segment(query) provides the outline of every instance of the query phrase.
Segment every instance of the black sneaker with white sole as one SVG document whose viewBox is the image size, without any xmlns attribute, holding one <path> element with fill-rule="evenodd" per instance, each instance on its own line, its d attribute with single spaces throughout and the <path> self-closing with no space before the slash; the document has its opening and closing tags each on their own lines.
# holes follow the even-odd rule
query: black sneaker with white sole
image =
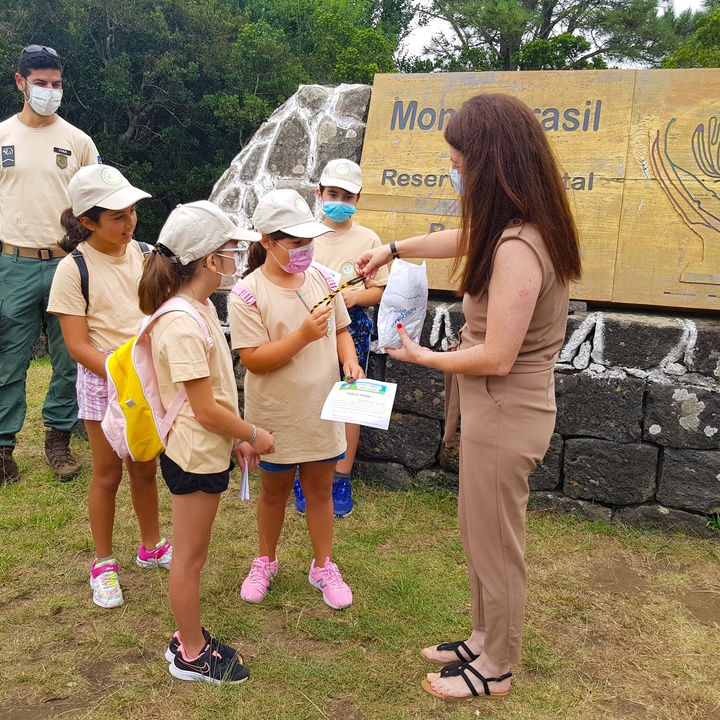
<svg viewBox="0 0 720 720">
<path fill-rule="evenodd" d="M 238 684 L 247 681 L 250 674 L 248 669 L 241 663 L 237 653 L 230 654 L 221 652 L 221 648 L 217 643 L 207 643 L 200 656 L 192 660 L 185 659 L 181 646 L 169 666 L 169 671 L 175 678 L 186 681 L 200 681 L 218 685 L 223 683 Z"/>
<path fill-rule="evenodd" d="M 230 655 L 237 654 L 237 651 L 233 648 L 221 642 L 215 638 L 204 628 L 202 628 L 203 635 L 206 642 L 210 644 L 214 643 L 220 647 L 220 653 Z M 165 658 L 168 663 L 172 663 L 178 651 L 180 640 L 179 632 L 177 630 L 173 636 L 167 649 L 165 652 Z M 240 654 L 239 659 L 241 663 L 244 662 L 243 658 Z"/>
</svg>

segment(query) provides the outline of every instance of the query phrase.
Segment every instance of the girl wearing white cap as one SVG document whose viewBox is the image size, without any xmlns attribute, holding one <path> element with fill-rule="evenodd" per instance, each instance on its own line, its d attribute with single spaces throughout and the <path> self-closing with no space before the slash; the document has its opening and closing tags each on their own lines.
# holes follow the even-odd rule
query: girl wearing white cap
<svg viewBox="0 0 720 720">
<path fill-rule="evenodd" d="M 176 207 L 170 215 L 160 233 L 157 244 L 147 260 L 139 287 L 140 309 L 149 316 L 174 295 L 190 304 L 205 324 L 204 330 L 190 314 L 179 309 L 159 316 L 150 332 L 154 365 L 163 402 L 168 408 L 183 387 L 187 395 L 168 436 L 166 450 L 160 457 L 161 472 L 172 495 L 174 553 L 169 586 L 170 601 L 178 629 L 166 653 L 170 673 L 181 680 L 241 683 L 250 676 L 236 651 L 213 638 L 202 626 L 200 612 L 200 574 L 207 557 L 213 524 L 221 495 L 228 487 L 232 452 L 240 463 L 255 467 L 261 453 L 273 453 L 273 435 L 239 417 L 237 390 L 231 355 L 215 310 L 209 298 L 227 276 L 233 276 L 242 265 L 249 242 L 259 239 L 259 234 L 238 229 L 216 206 L 204 200 Z"/>
<path fill-rule="evenodd" d="M 122 462 L 104 436 L 101 425 L 107 404 L 106 356 L 138 333 L 143 316 L 138 306 L 137 283 L 142 272 L 143 249 L 132 239 L 137 220 L 135 204 L 149 194 L 131 185 L 117 169 L 103 165 L 89 165 L 81 168 L 69 183 L 68 192 L 72 206 L 62 213 L 61 222 L 66 234 L 60 244 L 63 249 L 76 255 L 68 255 L 59 263 L 50 292 L 48 311 L 58 315 L 64 339 L 71 357 L 78 363 L 77 393 L 80 419 L 85 421 L 92 457 L 92 474 L 89 493 L 89 516 L 96 556 L 91 566 L 90 577 L 94 603 L 104 609 L 122 605 L 123 597 L 118 578 L 118 562 L 114 554 L 112 541 L 117 491 L 122 478 Z M 142 568 L 170 567 L 172 547 L 159 531 L 156 465 L 155 461 L 141 463 L 127 460 L 131 496 L 142 539 L 135 562 Z"/>
<path fill-rule="evenodd" d="M 242 586 L 241 597 L 248 602 L 261 602 L 278 570 L 276 548 L 284 520 L 285 506 L 298 469 L 306 504 L 306 518 L 314 555 L 309 574 L 309 583 L 322 591 L 325 603 L 337 610 L 352 604 L 352 594 L 332 559 L 333 516 L 332 483 L 336 461 L 344 457 L 346 444 L 343 424 L 320 419 L 323 403 L 337 378 L 338 360 L 342 363 L 345 377 L 362 378 L 352 338 L 347 330 L 350 320 L 340 293 L 327 297 L 337 287 L 329 270 L 313 265 L 313 238 L 330 230 L 315 220 L 307 204 L 295 190 L 275 190 L 262 197 L 253 215 L 253 223 L 263 238 L 250 249 L 250 274 L 234 287 L 229 306 L 232 347 L 238 350 L 245 369 L 245 417 L 273 429 L 277 448 L 275 456 L 261 458 L 261 490 L 258 503 L 259 554 Z"/>
</svg>

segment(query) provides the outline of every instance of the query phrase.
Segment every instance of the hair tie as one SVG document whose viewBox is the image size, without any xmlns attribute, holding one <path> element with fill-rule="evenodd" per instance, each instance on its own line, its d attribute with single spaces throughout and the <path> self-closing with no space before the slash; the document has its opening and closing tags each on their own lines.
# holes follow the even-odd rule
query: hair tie
<svg viewBox="0 0 720 720">
<path fill-rule="evenodd" d="M 174 253 L 168 248 L 164 245 L 160 243 L 156 243 L 153 249 L 153 252 L 164 255 L 166 257 L 174 261 L 177 259 Z"/>
</svg>

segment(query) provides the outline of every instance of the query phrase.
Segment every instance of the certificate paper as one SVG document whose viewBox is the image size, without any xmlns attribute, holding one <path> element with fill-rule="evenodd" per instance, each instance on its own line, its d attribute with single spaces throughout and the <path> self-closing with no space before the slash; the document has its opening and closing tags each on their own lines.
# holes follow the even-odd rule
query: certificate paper
<svg viewBox="0 0 720 720">
<path fill-rule="evenodd" d="M 388 429 L 397 386 L 395 383 L 384 382 L 368 379 L 362 379 L 351 383 L 339 382 L 335 383 L 324 404 L 321 415 L 321 419 L 344 422 L 383 429 Z"/>
</svg>

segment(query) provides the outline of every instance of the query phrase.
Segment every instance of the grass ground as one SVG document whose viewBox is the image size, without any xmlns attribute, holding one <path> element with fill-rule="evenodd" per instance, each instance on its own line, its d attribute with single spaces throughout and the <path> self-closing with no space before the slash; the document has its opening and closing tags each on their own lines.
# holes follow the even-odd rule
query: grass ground
<svg viewBox="0 0 720 720">
<path fill-rule="evenodd" d="M 0 628 L 5 660 L 0 667 L 0 720 L 182 720 L 228 719 L 448 720 L 470 718 L 598 720 L 620 718 L 663 720 L 720 719 L 720 543 L 592 523 L 544 512 L 530 512 L 527 550 L 529 591 L 523 661 L 516 671 L 510 700 L 449 703 L 427 696 L 418 683 L 433 668 L 419 657 L 419 649 L 430 642 L 465 638 L 468 632 L 469 600 L 452 495 L 424 492 L 392 492 L 357 485 L 354 515 L 337 523 L 335 556 L 355 593 L 355 604 L 343 613 L 330 610 L 306 580 L 311 554 L 303 519 L 289 509 L 281 545 L 281 571 L 264 604 L 255 607 L 241 602 L 238 589 L 255 551 L 254 502 L 240 502 L 237 476 L 222 501 L 202 588 L 203 621 L 213 633 L 242 650 L 252 673 L 250 682 L 236 688 L 177 682 L 169 675 L 163 653 L 175 627 L 167 599 L 167 573 L 135 567 L 138 536 L 126 485 L 119 494 L 116 542 L 126 603 L 114 611 L 94 607 L 87 579 L 93 549 L 85 510 L 90 461 L 87 443 L 77 438 L 72 443 L 85 468 L 76 482 L 59 484 L 44 463 L 40 409 L 50 370 L 43 360 L 32 365 L 29 381 L 30 409 L 16 455 L 23 475 L 21 483 L 0 489 Z M 170 532 L 169 495 L 161 481 L 161 525 Z"/>
</svg>

